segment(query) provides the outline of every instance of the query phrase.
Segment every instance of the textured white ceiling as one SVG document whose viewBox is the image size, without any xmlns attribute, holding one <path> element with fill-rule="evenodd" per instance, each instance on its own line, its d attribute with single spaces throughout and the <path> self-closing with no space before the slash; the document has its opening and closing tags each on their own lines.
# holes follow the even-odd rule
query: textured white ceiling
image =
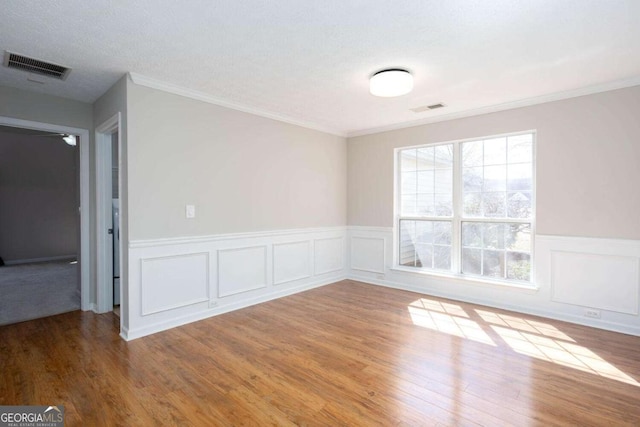
<svg viewBox="0 0 640 427">
<path fill-rule="evenodd" d="M 119 0 L 5 0 L 0 11 L 0 48 L 71 67 L 73 71 L 65 82 L 46 79 L 45 85 L 29 82 L 26 73 L 0 67 L 0 85 L 17 87 L 89 102 L 93 102 L 127 71 L 208 95 L 226 103 L 341 134 L 355 134 L 478 111 L 490 107 L 569 91 L 583 93 L 600 88 L 640 84 L 640 0 L 417 0 L 411 1 L 393 0 Z M 396 98 L 375 98 L 368 93 L 368 76 L 388 66 L 408 68 L 415 76 L 415 89 L 411 94 Z M 448 107 L 416 114 L 409 108 L 441 102 Z"/>
</svg>

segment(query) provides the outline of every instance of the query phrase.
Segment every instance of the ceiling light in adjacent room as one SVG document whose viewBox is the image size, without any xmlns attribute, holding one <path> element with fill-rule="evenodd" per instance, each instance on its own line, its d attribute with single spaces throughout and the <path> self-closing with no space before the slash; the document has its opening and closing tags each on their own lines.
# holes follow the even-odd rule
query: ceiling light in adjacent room
<svg viewBox="0 0 640 427">
<path fill-rule="evenodd" d="M 409 93 L 413 88 L 413 76 L 407 70 L 399 69 L 386 69 L 375 73 L 370 79 L 370 93 L 373 95 L 383 97 L 393 97 L 403 95 Z"/>
<path fill-rule="evenodd" d="M 66 135 L 62 138 L 68 145 L 72 146 L 76 146 L 77 142 L 76 137 L 75 135 Z"/>
</svg>

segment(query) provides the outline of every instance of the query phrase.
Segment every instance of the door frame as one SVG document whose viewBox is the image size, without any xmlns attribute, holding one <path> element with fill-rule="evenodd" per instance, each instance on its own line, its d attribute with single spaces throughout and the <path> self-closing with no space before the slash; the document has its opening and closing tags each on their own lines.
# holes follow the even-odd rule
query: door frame
<svg viewBox="0 0 640 427">
<path fill-rule="evenodd" d="M 121 153 L 121 114 L 120 111 L 95 128 L 96 195 L 96 312 L 103 313 L 113 311 L 113 246 L 109 244 L 110 235 L 107 230 L 113 229 L 112 214 L 112 135 L 118 132 L 118 153 Z M 121 306 L 126 296 L 122 291 L 122 285 L 123 279 L 121 258 L 120 267 Z M 118 183 L 120 196 L 122 184 L 119 176 Z M 122 240 L 120 240 L 120 255 L 122 258 Z M 121 156 L 119 155 L 118 171 L 120 175 L 120 163 Z M 122 225 L 122 213 L 119 218 Z"/>
<path fill-rule="evenodd" d="M 0 116 L 0 125 L 56 133 L 62 133 L 71 134 L 79 136 L 79 141 L 80 171 L 79 177 L 80 189 L 80 248 L 79 253 L 80 275 L 81 309 L 84 311 L 91 310 L 95 310 L 96 306 L 91 302 L 90 295 L 91 254 L 90 237 L 90 194 L 89 153 L 90 149 L 89 130 L 86 129 L 20 119 L 4 116 Z"/>
</svg>

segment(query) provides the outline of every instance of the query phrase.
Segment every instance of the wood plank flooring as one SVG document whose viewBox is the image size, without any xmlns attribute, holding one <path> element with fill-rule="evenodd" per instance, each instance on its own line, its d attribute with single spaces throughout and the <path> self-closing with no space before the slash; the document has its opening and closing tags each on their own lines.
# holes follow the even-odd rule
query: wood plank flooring
<svg viewBox="0 0 640 427">
<path fill-rule="evenodd" d="M 375 426 L 534 426 L 572 425 L 601 426 L 640 425 L 640 338 L 351 281 L 345 281 L 219 316 L 126 343 L 119 338 L 117 316 L 77 312 L 0 327 L 0 405 L 65 405 L 67 425 L 155 425 L 238 426 L 242 425 Z"/>
</svg>

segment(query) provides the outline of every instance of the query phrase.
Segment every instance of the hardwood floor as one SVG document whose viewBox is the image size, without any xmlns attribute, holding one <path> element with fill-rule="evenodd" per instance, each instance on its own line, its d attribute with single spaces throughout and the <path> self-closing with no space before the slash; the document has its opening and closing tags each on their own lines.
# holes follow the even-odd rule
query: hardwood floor
<svg viewBox="0 0 640 427">
<path fill-rule="evenodd" d="M 351 281 L 342 282 L 219 316 L 126 343 L 119 338 L 117 316 L 75 312 L 23 323 L 0 327 L 0 405 L 65 405 L 66 425 L 289 425 L 368 426 L 551 425 L 611 426 L 640 425 L 640 338 Z"/>
</svg>

